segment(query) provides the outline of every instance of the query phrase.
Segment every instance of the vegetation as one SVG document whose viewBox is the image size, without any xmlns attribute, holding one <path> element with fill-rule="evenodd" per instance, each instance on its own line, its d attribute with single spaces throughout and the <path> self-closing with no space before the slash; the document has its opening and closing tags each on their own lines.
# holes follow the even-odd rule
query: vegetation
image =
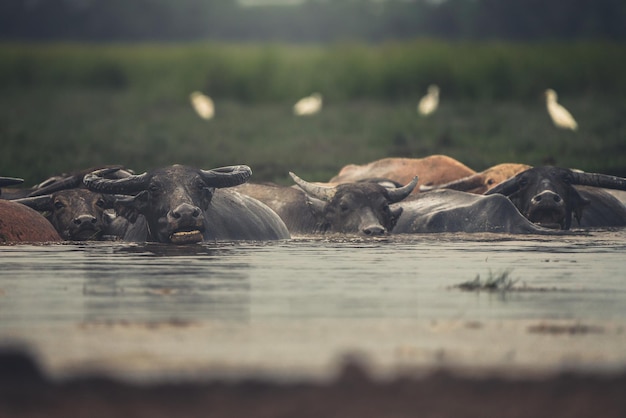
<svg viewBox="0 0 626 418">
<path fill-rule="evenodd" d="M 52 174 L 104 164 L 123 164 L 138 171 L 178 162 L 207 168 L 244 162 L 253 168 L 255 181 L 274 181 L 289 184 L 288 171 L 294 171 L 307 180 L 327 180 L 345 164 L 366 162 L 389 156 L 418 157 L 440 153 L 455 157 L 478 171 L 501 162 L 521 162 L 537 166 L 546 163 L 626 176 L 626 102 L 626 61 L 622 45 L 604 42 L 563 44 L 483 43 L 418 40 L 371 45 L 342 43 L 327 45 L 197 43 L 189 44 L 0 44 L 0 175 L 22 177 L 31 185 Z M 548 118 L 542 94 L 546 87 L 556 88 L 562 103 L 579 119 L 579 132 L 558 131 Z M 306 118 L 293 117 L 290 106 L 300 97 L 318 90 L 325 96 L 322 113 Z M 441 85 L 441 108 L 429 118 L 419 118 L 415 104 L 431 82 Z M 216 119 L 208 121 L 198 118 L 191 109 L 188 96 L 192 90 L 202 90 L 216 100 Z"/>
<path fill-rule="evenodd" d="M 490 269 L 488 277 L 484 281 L 480 279 L 480 274 L 477 274 L 474 280 L 465 282 L 454 286 L 455 287 L 465 291 L 478 291 L 501 292 L 505 292 L 514 288 L 514 286 L 518 279 L 511 279 L 510 276 L 511 270 L 508 269 L 494 274 Z"/>
</svg>

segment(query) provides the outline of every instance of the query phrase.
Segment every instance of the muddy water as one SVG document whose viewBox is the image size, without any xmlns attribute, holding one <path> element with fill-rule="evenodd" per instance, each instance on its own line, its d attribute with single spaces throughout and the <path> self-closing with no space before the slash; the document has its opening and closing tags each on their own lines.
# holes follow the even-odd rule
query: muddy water
<svg viewBox="0 0 626 418">
<path fill-rule="evenodd" d="M 450 367 L 497 370 L 561 370 L 566 368 L 623 369 L 626 365 L 626 230 L 612 230 L 558 237 L 515 237 L 499 235 L 421 235 L 375 239 L 298 238 L 284 242 L 258 243 L 212 243 L 188 246 L 100 243 L 0 247 L 0 343 L 21 345 L 36 353 L 50 371 L 59 375 L 97 371 L 137 378 L 166 376 L 262 374 L 288 376 L 327 376 L 345 353 L 358 353 L 384 374 L 406 368 Z M 460 290 L 458 284 L 505 274 L 513 287 L 495 292 Z"/>
</svg>

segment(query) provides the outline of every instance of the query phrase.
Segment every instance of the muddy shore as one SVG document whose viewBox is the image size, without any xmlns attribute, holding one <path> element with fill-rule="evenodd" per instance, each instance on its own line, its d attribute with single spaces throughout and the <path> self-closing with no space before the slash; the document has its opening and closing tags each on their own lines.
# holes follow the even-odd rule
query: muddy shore
<svg viewBox="0 0 626 418">
<path fill-rule="evenodd" d="M 61 380 L 49 378 L 31 357 L 20 351 L 5 351 L 0 356 L 0 417 L 173 417 L 304 417 L 477 417 L 626 417 L 626 373 L 604 375 L 584 373 L 567 373 L 545 378 L 517 378 L 487 377 L 477 378 L 461 377 L 442 370 L 419 378 L 400 376 L 382 381 L 371 377 L 362 363 L 348 361 L 335 378 L 323 383 L 307 381 L 285 383 L 264 379 L 189 381 L 143 384 L 136 384 L 99 376 L 85 376 Z"/>
</svg>

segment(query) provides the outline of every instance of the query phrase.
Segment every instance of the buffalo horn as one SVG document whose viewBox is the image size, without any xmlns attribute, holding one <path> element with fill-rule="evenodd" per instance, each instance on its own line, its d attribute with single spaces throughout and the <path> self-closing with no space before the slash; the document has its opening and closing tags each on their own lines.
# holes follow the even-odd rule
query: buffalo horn
<svg viewBox="0 0 626 418">
<path fill-rule="evenodd" d="M 144 190 L 147 185 L 148 174 L 144 173 L 140 175 L 131 175 L 127 177 L 119 179 L 107 179 L 102 177 L 118 170 L 120 168 L 104 168 L 106 169 L 97 170 L 84 176 L 83 182 L 89 190 L 105 193 L 126 194 L 132 194 Z"/>
<path fill-rule="evenodd" d="M 572 172 L 573 179 L 572 184 L 605 188 L 619 190 L 626 190 L 626 179 L 619 177 L 595 173 Z"/>
<path fill-rule="evenodd" d="M 73 175 L 50 183 L 43 187 L 38 188 L 28 194 L 28 197 L 33 197 L 45 195 L 53 193 L 62 190 L 71 189 L 79 187 L 82 183 L 82 176 Z"/>
<path fill-rule="evenodd" d="M 2 186 L 2 187 L 15 185 L 23 183 L 24 180 L 20 178 L 4 177 L 0 177 L 0 186 Z"/>
<path fill-rule="evenodd" d="M 335 187 L 317 185 L 312 183 L 307 182 L 300 178 L 290 171 L 289 174 L 297 185 L 304 191 L 309 195 L 316 198 L 327 202 L 331 201 L 334 196 L 336 192 Z"/>
<path fill-rule="evenodd" d="M 216 168 L 208 170 L 201 170 L 202 178 L 206 183 L 213 187 L 219 188 L 232 187 L 245 183 L 249 179 L 252 174 L 252 171 L 250 167 L 246 165 L 238 165 L 234 166 L 229 166 Z"/>
<path fill-rule="evenodd" d="M 18 199 L 11 200 L 16 203 L 22 204 L 36 210 L 41 212 L 43 211 L 47 211 L 52 209 L 52 195 L 42 195 L 44 196 L 29 197 Z"/>
<path fill-rule="evenodd" d="M 416 186 L 418 182 L 418 176 L 415 176 L 411 181 L 404 186 L 397 188 L 387 188 L 388 196 L 390 202 L 395 203 L 400 201 L 404 199 L 413 191 Z"/>
</svg>

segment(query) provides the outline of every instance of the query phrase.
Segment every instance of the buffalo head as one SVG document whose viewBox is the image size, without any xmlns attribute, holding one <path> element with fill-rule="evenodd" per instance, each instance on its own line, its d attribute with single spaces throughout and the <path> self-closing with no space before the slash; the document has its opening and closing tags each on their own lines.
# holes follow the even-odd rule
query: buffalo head
<svg viewBox="0 0 626 418">
<path fill-rule="evenodd" d="M 626 179 L 600 174 L 579 172 L 569 169 L 547 166 L 529 169 L 499 184 L 485 193 L 486 195 L 498 193 L 507 196 L 524 216 L 532 222 L 544 227 L 566 229 L 571 227 L 572 213 L 579 223 L 585 207 L 591 202 L 582 196 L 574 186 L 592 186 L 605 188 L 626 190 Z"/>
<path fill-rule="evenodd" d="M 108 179 L 103 177 L 110 172 L 110 169 L 96 171 L 85 176 L 84 183 L 89 189 L 100 192 L 128 196 L 116 198 L 115 208 L 118 213 L 134 222 L 138 215 L 144 216 L 148 229 L 148 240 L 162 242 L 185 243 L 200 242 L 207 233 L 206 212 L 211 202 L 215 188 L 231 187 L 246 182 L 252 173 L 248 166 L 234 166 L 205 170 L 179 165 L 174 165 L 137 175 L 133 175 L 120 179 Z"/>
<path fill-rule="evenodd" d="M 389 205 L 405 199 L 413 190 L 417 184 L 418 180 L 417 176 L 407 185 L 397 188 L 388 188 L 375 182 L 346 183 L 331 187 L 314 184 L 304 181 L 293 173 L 289 173 L 298 186 L 306 193 L 309 205 L 314 214 L 322 219 L 321 228 L 324 232 L 357 233 L 369 236 L 376 236 L 388 233 L 393 229 L 402 211 L 402 207 L 392 210 Z"/>
<path fill-rule="evenodd" d="M 107 196 L 81 188 L 77 189 L 61 190 L 51 194 L 14 200 L 14 201 L 25 205 L 44 213 L 63 239 L 76 241 L 100 239 L 108 226 L 109 220 L 106 209 L 112 208 L 112 202 Z"/>
</svg>

